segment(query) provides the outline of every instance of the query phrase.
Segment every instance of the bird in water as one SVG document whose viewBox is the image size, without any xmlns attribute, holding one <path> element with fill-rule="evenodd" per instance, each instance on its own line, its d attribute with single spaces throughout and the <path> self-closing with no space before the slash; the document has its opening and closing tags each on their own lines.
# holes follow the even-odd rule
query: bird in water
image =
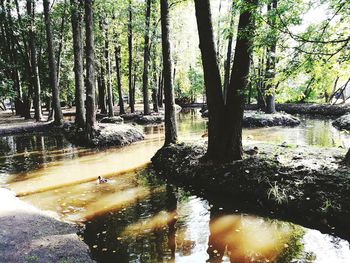
<svg viewBox="0 0 350 263">
<path fill-rule="evenodd" d="M 257 155 L 259 152 L 259 150 L 257 146 L 256 146 L 252 149 L 246 150 L 243 152 L 251 156 Z"/>
<path fill-rule="evenodd" d="M 106 183 L 108 182 L 108 180 L 100 176 L 99 175 L 97 180 L 99 184 Z"/>
</svg>

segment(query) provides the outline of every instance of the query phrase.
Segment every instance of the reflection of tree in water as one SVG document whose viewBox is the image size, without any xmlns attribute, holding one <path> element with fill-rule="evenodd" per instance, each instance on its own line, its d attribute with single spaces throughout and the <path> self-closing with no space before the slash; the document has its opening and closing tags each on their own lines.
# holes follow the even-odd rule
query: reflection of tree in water
<svg viewBox="0 0 350 263">
<path fill-rule="evenodd" d="M 291 262 L 296 259 L 306 262 L 312 262 L 314 256 L 304 252 L 301 240 L 304 234 L 304 230 L 299 226 L 288 223 L 241 215 L 230 215 L 214 208 L 211 210 L 210 225 L 210 233 L 208 247 L 207 251 L 209 258 L 207 262 L 214 263 L 222 262 L 227 257 L 232 262 L 238 263 L 253 262 Z"/>
</svg>

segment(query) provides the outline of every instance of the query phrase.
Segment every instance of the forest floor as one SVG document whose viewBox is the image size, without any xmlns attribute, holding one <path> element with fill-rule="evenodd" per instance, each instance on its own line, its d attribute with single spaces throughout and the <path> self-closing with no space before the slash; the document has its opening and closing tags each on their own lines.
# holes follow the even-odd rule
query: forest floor
<svg viewBox="0 0 350 263">
<path fill-rule="evenodd" d="M 243 160 L 224 165 L 215 165 L 201 161 L 206 149 L 205 145 L 178 144 L 163 148 L 152 158 L 153 167 L 160 176 L 175 184 L 183 186 L 194 192 L 199 196 L 203 195 L 212 202 L 219 202 L 220 205 L 236 211 L 286 220 L 308 227 L 315 228 L 327 233 L 335 234 L 350 241 L 350 231 L 348 224 L 350 217 L 350 170 L 341 162 L 346 150 L 333 148 L 329 149 L 288 145 L 281 145 L 257 144 L 259 152 L 253 155 L 245 154 Z M 253 149 L 246 149 L 246 153 L 250 153 Z"/>
<path fill-rule="evenodd" d="M 34 263 L 45 262 L 55 262 L 59 263 L 70 262 L 83 263 L 94 262 L 91 258 L 88 246 L 81 240 L 77 234 L 78 229 L 74 225 L 62 222 L 50 215 L 33 207 L 17 198 L 13 193 L 6 189 L 0 187 L 0 197 L 2 204 L 0 207 L 0 262 Z"/>
</svg>

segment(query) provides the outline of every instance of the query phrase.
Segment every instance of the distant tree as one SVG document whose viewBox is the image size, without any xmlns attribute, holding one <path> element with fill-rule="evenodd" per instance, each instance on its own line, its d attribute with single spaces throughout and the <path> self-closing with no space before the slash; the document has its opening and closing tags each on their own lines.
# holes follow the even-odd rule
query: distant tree
<svg viewBox="0 0 350 263">
<path fill-rule="evenodd" d="M 96 121 L 95 100 L 95 69 L 94 65 L 95 61 L 94 50 L 94 45 L 93 22 L 93 15 L 92 0 L 85 0 L 85 23 L 86 45 L 86 52 L 85 50 L 86 56 L 86 131 L 88 139 L 92 139 L 95 125 Z"/>
<path fill-rule="evenodd" d="M 148 76 L 149 68 L 148 70 L 149 64 L 150 55 L 149 38 L 150 25 L 151 5 L 151 0 L 146 0 L 146 4 L 145 23 L 144 44 L 144 56 L 143 79 L 143 95 L 144 111 L 144 115 L 149 115 L 150 113 L 149 101 L 148 88 Z"/>
<path fill-rule="evenodd" d="M 83 97 L 84 91 L 84 82 L 83 65 L 82 34 L 81 29 L 82 31 L 82 6 L 80 0 L 70 0 L 71 4 L 71 17 L 73 36 L 74 71 L 75 81 L 75 97 L 76 113 L 75 122 L 78 128 L 85 128 L 86 119 L 85 114 L 85 109 Z"/>
<path fill-rule="evenodd" d="M 63 124 L 63 116 L 60 103 L 59 89 L 58 85 L 57 76 L 56 61 L 55 63 L 53 44 L 52 35 L 50 25 L 50 1 L 48 0 L 43 0 L 44 14 L 45 18 L 46 34 L 48 49 L 49 67 L 50 81 L 52 92 L 53 103 L 54 117 L 54 124 L 60 126 Z"/>
<path fill-rule="evenodd" d="M 27 14 L 29 22 L 29 33 L 28 31 L 29 40 L 31 68 L 31 83 L 34 88 L 34 110 L 35 112 L 34 117 L 36 121 L 42 120 L 41 99 L 41 89 L 39 72 L 37 56 L 37 51 L 35 42 L 36 38 L 34 23 L 35 15 L 35 0 L 27 0 Z"/>
<path fill-rule="evenodd" d="M 168 0 L 161 0 L 160 4 L 161 12 L 162 45 L 163 63 L 164 90 L 165 104 L 165 146 L 177 142 L 177 127 L 175 115 L 175 107 L 174 92 L 172 80 L 172 72 L 171 55 L 171 51 L 169 37 L 169 9 Z"/>
</svg>

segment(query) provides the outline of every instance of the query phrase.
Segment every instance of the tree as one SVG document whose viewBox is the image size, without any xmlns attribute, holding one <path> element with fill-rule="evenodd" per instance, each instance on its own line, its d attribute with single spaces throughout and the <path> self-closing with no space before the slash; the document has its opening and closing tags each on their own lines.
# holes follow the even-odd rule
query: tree
<svg viewBox="0 0 350 263">
<path fill-rule="evenodd" d="M 195 0 L 196 15 L 199 37 L 207 99 L 209 114 L 208 137 L 208 147 L 206 157 L 208 160 L 216 162 L 227 162 L 242 159 L 242 124 L 244 101 L 243 92 L 247 84 L 247 79 L 249 71 L 250 49 L 250 41 L 252 41 L 252 14 L 255 8 L 256 4 L 250 0 L 246 0 L 241 8 L 241 12 L 239 20 L 235 53 L 230 83 L 227 92 L 226 104 L 225 105 L 221 85 L 221 80 L 215 48 L 210 6 L 209 0 Z"/>
<path fill-rule="evenodd" d="M 45 21 L 47 40 L 48 49 L 50 82 L 51 84 L 53 102 L 54 118 L 54 124 L 60 127 L 63 123 L 63 116 L 60 103 L 59 94 L 59 89 L 57 79 L 57 74 L 56 65 L 54 57 L 54 52 L 52 40 L 52 35 L 50 25 L 50 1 L 48 0 L 43 0 L 44 11 Z"/>
<path fill-rule="evenodd" d="M 277 37 L 276 30 L 274 29 L 276 22 L 276 14 L 270 14 L 269 19 L 269 24 L 272 26 L 271 39 L 266 52 L 266 67 L 265 78 L 266 86 L 265 90 L 266 96 L 266 106 L 265 113 L 275 113 L 275 88 L 273 82 L 275 77 L 276 57 L 276 53 Z M 277 7 L 277 0 L 272 0 L 272 2 L 268 4 L 268 12 L 276 11 Z"/>
<path fill-rule="evenodd" d="M 76 113 L 75 122 L 78 128 L 85 128 L 86 121 L 85 112 L 84 102 L 83 97 L 84 89 L 83 58 L 82 41 L 81 28 L 82 24 L 81 3 L 79 0 L 71 0 L 71 18 L 73 34 L 74 65 L 75 85 L 75 95 Z"/>
<path fill-rule="evenodd" d="M 93 137 L 94 127 L 96 122 L 95 101 L 95 69 L 94 65 L 95 61 L 94 50 L 94 44 L 93 23 L 93 19 L 92 0 L 85 0 L 85 23 L 86 45 L 86 129 L 87 137 L 90 141 Z"/>
<path fill-rule="evenodd" d="M 110 64 L 109 45 L 108 28 L 106 25 L 105 30 L 105 57 L 107 76 L 107 83 L 108 81 L 107 88 L 107 92 L 108 96 L 107 98 L 108 110 L 108 116 L 111 117 L 114 115 L 113 108 L 113 94 L 111 78 L 111 68 Z"/>
<path fill-rule="evenodd" d="M 133 36 L 132 35 L 132 0 L 129 0 L 129 5 L 128 12 L 129 16 L 128 27 L 128 46 L 129 60 L 128 69 L 129 77 L 128 75 L 129 83 L 129 104 L 131 112 L 133 113 L 135 110 L 134 106 L 135 100 L 134 95 L 136 94 L 133 92 L 133 88 L 132 69 L 132 65 L 133 61 L 132 56 L 132 48 L 133 50 L 132 40 Z"/>
<path fill-rule="evenodd" d="M 38 62 L 37 57 L 37 53 L 35 41 L 36 38 L 34 30 L 35 6 L 35 1 L 33 0 L 27 0 L 27 15 L 29 19 L 29 33 L 28 31 L 29 39 L 30 52 L 31 70 L 31 83 L 34 88 L 34 110 L 35 112 L 34 117 L 36 121 L 40 121 L 42 119 L 41 104 L 41 88 L 39 74 Z"/>
<path fill-rule="evenodd" d="M 143 95 L 144 111 L 144 115 L 149 115 L 150 113 L 149 101 L 148 90 L 148 67 L 150 55 L 149 38 L 150 24 L 151 4 L 151 0 L 147 0 L 146 3 L 145 25 L 144 46 L 144 57 L 143 78 Z"/>
<path fill-rule="evenodd" d="M 169 9 L 168 0 L 161 0 L 160 4 L 161 14 L 161 21 L 162 43 L 163 67 L 164 86 L 165 108 L 165 146 L 177 142 L 177 127 L 175 115 L 175 107 L 174 92 L 172 80 L 171 50 L 170 46 L 169 35 Z"/>
</svg>

